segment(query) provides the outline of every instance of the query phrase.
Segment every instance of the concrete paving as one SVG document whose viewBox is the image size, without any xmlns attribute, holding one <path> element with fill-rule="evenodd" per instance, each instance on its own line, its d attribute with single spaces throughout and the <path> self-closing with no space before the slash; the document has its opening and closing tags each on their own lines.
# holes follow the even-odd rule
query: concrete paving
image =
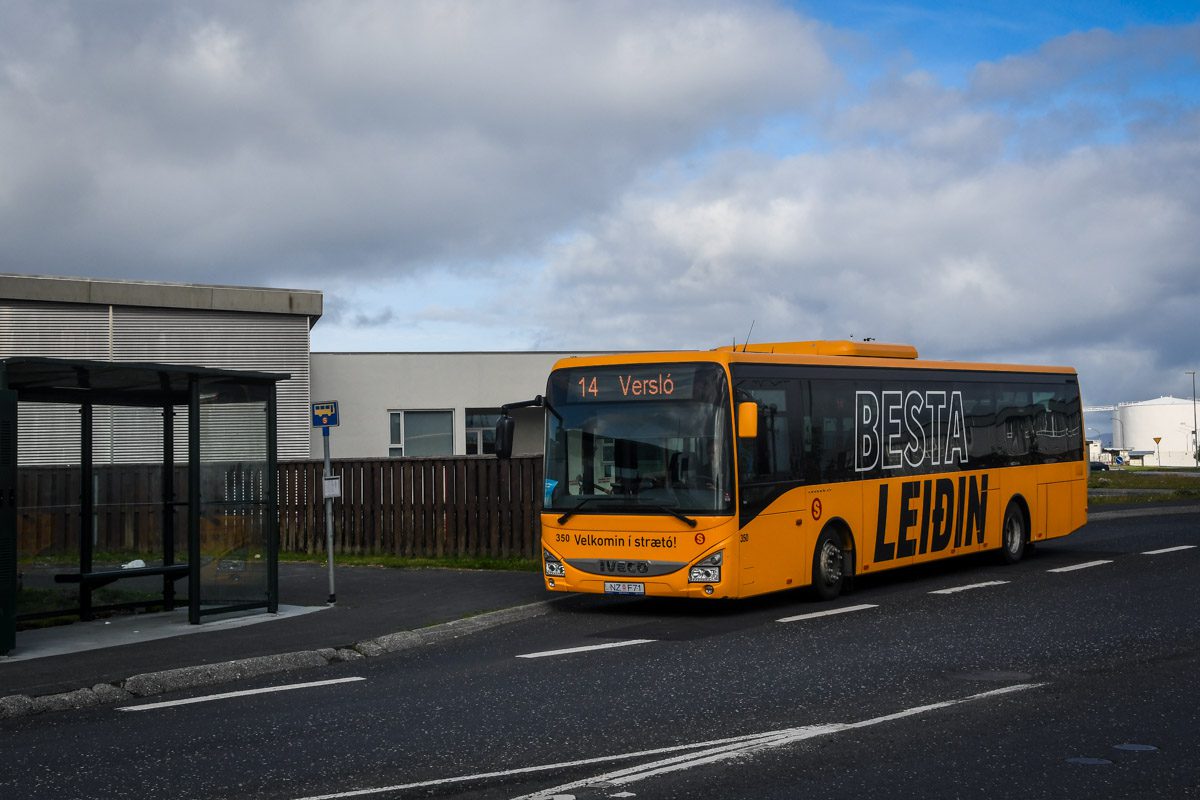
<svg viewBox="0 0 1200 800">
<path fill-rule="evenodd" d="M 276 621 L 332 608 L 331 606 L 290 606 L 280 605 L 277 615 L 258 612 L 245 612 L 207 621 L 202 625 L 189 625 L 186 607 L 167 612 L 119 615 L 109 618 L 26 631 L 20 633 L 20 647 L 9 656 L 0 658 L 0 664 L 79 653 L 87 651 L 134 644 L 179 636 L 212 632 Z"/>
<path fill-rule="evenodd" d="M 461 621 L 490 612 L 546 602 L 549 598 L 537 573 L 476 570 L 337 567 L 337 605 L 328 607 L 327 572 L 321 564 L 280 564 L 280 615 L 260 613 L 208 620 L 192 627 L 180 611 L 137 614 L 34 631 L 18 631 L 14 652 L 0 659 L 0 698 L 15 695 L 30 697 L 68 693 L 102 684 L 121 686 L 132 676 L 204 667 L 234 661 L 320 651 L 326 661 L 348 656 L 359 643 L 371 656 L 407 643 L 386 637 Z"/>
</svg>

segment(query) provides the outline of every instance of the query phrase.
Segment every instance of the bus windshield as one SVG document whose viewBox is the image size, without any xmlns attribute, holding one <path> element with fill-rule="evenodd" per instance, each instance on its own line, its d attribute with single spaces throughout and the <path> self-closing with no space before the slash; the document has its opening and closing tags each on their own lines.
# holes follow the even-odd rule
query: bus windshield
<svg viewBox="0 0 1200 800">
<path fill-rule="evenodd" d="M 733 482 L 730 401 L 724 370 L 718 365 L 690 363 L 592 367 L 558 370 L 549 379 L 548 398 L 553 411 L 547 419 L 545 510 L 585 513 L 732 514 Z"/>
</svg>

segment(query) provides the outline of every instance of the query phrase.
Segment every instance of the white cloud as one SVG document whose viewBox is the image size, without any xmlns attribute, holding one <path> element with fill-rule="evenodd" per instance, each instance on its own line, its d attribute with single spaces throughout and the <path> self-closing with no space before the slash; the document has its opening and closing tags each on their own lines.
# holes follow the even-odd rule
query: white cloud
<svg viewBox="0 0 1200 800">
<path fill-rule="evenodd" d="M 485 261 L 529 250 L 586 214 L 605 208 L 633 177 L 718 131 L 750 127 L 779 108 L 805 109 L 817 103 L 837 77 L 809 22 L 769 5 L 676 2 L 567 4 L 513 0 L 509 2 L 313 2 L 269 6 L 227 2 L 191 9 L 175 5 L 26 4 L 6 11 L 0 46 L 0 269 L 232 282 L 251 270 L 270 280 L 328 279 L 335 275 L 395 274 L 458 261 Z"/>
<path fill-rule="evenodd" d="M 6 4 L 0 32 L 0 271 L 316 287 L 331 299 L 317 341 L 399 349 L 450 347 L 708 347 L 743 338 L 753 319 L 756 339 L 871 337 L 912 342 L 930 356 L 1078 363 L 1094 403 L 1172 389 L 1196 358 L 1200 227 L 1200 24 L 1079 32 L 974 69 L 960 88 L 904 57 L 866 52 L 864 61 L 905 65 L 856 95 L 827 52 L 848 39 L 858 54 L 871 47 L 865 37 L 820 27 L 792 10 L 765 2 L 422 2 L 313 0 L 285 5 L 33 2 Z"/>
</svg>

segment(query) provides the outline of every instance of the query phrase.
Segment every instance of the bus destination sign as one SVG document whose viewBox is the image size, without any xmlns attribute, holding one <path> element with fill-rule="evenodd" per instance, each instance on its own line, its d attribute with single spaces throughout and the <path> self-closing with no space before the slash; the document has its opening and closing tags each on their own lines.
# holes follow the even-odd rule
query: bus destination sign
<svg viewBox="0 0 1200 800">
<path fill-rule="evenodd" d="M 696 367 L 692 365 L 658 365 L 571 370 L 567 376 L 566 391 L 568 402 L 576 403 L 669 400 L 692 400 Z"/>
</svg>

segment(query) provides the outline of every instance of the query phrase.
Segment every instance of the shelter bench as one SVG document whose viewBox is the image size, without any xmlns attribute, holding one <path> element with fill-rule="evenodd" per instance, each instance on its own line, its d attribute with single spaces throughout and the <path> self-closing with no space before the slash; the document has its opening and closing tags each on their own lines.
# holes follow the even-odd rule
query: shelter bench
<svg viewBox="0 0 1200 800">
<path fill-rule="evenodd" d="M 79 583 L 95 588 L 101 587 L 125 578 L 129 578 L 161 575 L 176 580 L 188 576 L 189 567 L 187 563 L 167 565 L 97 571 L 82 573 L 78 572 L 56 574 L 53 579 L 58 583 Z"/>
</svg>

